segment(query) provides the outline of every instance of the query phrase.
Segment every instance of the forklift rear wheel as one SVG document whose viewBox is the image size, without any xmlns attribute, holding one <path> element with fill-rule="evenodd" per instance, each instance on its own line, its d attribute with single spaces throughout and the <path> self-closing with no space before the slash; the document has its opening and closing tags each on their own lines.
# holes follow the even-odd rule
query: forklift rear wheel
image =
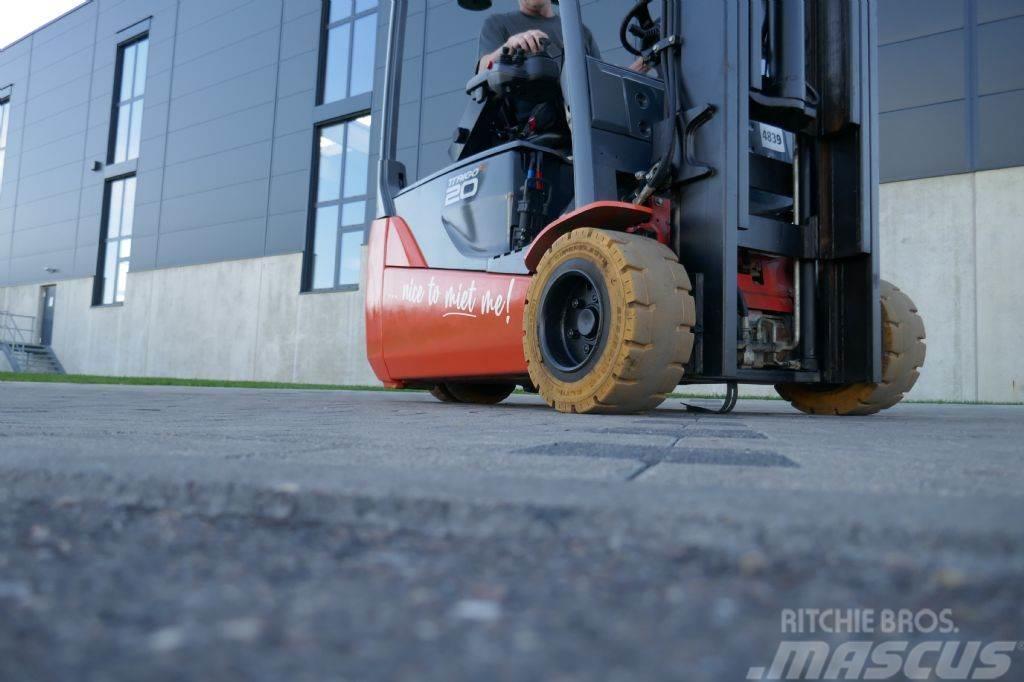
<svg viewBox="0 0 1024 682">
<path fill-rule="evenodd" d="M 429 391 L 433 397 L 442 402 L 459 402 L 451 393 L 448 389 L 446 384 L 436 384 Z"/>
<path fill-rule="evenodd" d="M 692 350 L 695 310 L 690 281 L 683 266 L 669 248 L 645 236 L 581 227 L 559 238 L 542 258 L 527 293 L 524 315 L 524 348 L 530 378 L 546 402 L 560 411 L 578 413 L 629 413 L 653 409 L 678 385 Z"/>
<path fill-rule="evenodd" d="M 515 389 L 515 384 L 509 383 L 472 383 L 448 382 L 439 385 L 432 390 L 431 394 L 443 401 L 487 405 L 497 404 L 509 397 Z"/>
<path fill-rule="evenodd" d="M 812 414 L 843 415 L 870 415 L 891 407 L 900 402 L 916 383 L 926 355 L 925 327 L 912 300 L 895 286 L 883 280 L 880 285 L 882 317 L 882 383 L 857 383 L 845 385 L 783 384 L 776 385 L 777 392 L 801 411 Z"/>
</svg>

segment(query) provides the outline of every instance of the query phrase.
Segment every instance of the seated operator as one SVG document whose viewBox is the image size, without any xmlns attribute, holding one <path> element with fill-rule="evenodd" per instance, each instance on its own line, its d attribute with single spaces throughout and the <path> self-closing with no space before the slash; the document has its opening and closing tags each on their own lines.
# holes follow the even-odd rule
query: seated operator
<svg viewBox="0 0 1024 682">
<path fill-rule="evenodd" d="M 519 48 L 529 54 L 544 51 L 543 41 L 548 40 L 560 54 L 565 49 L 560 20 L 553 10 L 552 0 L 518 0 L 519 11 L 492 15 L 486 20 L 481 31 L 479 52 L 480 56 L 476 70 L 485 69 L 500 56 L 503 48 Z M 590 56 L 600 59 L 600 52 L 590 30 L 584 26 L 586 52 Z M 646 73 L 647 69 L 641 57 L 628 68 L 639 73 Z"/>
</svg>

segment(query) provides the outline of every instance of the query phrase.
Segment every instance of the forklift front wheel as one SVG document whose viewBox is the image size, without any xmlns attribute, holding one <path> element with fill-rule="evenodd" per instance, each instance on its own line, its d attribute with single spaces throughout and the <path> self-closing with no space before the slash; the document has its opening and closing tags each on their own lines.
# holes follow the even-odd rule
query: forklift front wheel
<svg viewBox="0 0 1024 682">
<path fill-rule="evenodd" d="M 653 409 L 678 385 L 692 350 L 695 313 L 690 280 L 675 254 L 667 247 L 645 236 L 581 227 L 559 238 L 543 256 L 528 289 L 524 314 L 524 349 L 531 381 L 548 404 L 565 413 L 628 413 Z"/>
<path fill-rule="evenodd" d="M 837 386 L 793 383 L 776 385 L 777 392 L 799 410 L 811 414 L 838 415 L 870 415 L 891 407 L 900 402 L 917 381 L 926 353 L 924 324 L 912 300 L 895 286 L 883 280 L 880 287 L 882 318 L 882 383 L 856 383 Z"/>
</svg>

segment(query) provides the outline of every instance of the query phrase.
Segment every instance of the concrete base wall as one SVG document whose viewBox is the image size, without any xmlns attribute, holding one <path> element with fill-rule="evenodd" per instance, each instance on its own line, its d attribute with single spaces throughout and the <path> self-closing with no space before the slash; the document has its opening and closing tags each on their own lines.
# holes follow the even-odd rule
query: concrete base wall
<svg viewBox="0 0 1024 682">
<path fill-rule="evenodd" d="M 1024 281 L 1024 167 L 886 184 L 881 187 L 881 276 L 907 292 L 916 303 L 926 325 L 928 353 L 925 368 L 913 394 L 915 398 L 1019 402 L 1024 400 L 1024 362 L 1018 352 L 1024 333 L 1024 308 L 1019 301 Z"/>
<path fill-rule="evenodd" d="M 92 278 L 62 281 L 57 286 L 53 347 L 68 372 L 120 376 L 151 376 L 344 384 L 364 384 L 376 382 L 366 361 L 362 295 L 358 292 L 299 294 L 301 258 L 300 254 L 131 273 L 124 306 L 91 307 Z M 36 316 L 39 285 L 0 288 L 0 310 Z"/>
<path fill-rule="evenodd" d="M 92 278 L 58 282 L 54 334 L 54 349 L 69 372 L 129 376 L 160 376 L 355 384 L 377 383 L 366 361 L 362 292 L 299 294 L 301 255 L 282 256 L 132 273 L 124 306 L 91 308 Z M 1024 335 L 1024 310 L 1018 298 L 1024 284 L 1024 167 L 888 184 L 881 187 L 882 276 L 906 291 L 917 303 L 928 330 L 928 359 L 912 398 L 1024 402 L 1024 363 L 1015 351 Z M 40 285 L 0 288 L 0 310 L 38 316 Z M 770 388 L 748 387 L 746 395 L 774 394 Z M 699 393 L 712 387 L 693 387 Z"/>
</svg>

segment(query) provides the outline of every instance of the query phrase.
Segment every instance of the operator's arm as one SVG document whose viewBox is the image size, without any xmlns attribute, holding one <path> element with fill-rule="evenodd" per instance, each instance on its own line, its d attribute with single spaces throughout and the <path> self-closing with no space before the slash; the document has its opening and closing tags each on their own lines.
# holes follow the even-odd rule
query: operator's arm
<svg viewBox="0 0 1024 682">
<path fill-rule="evenodd" d="M 506 47 L 521 49 L 528 53 L 540 53 L 544 47 L 542 41 L 550 39 L 545 32 L 538 30 L 531 30 L 509 36 L 504 28 L 499 22 L 495 21 L 496 17 L 491 17 L 485 22 L 481 32 L 480 41 L 480 57 L 476 69 L 477 73 L 486 68 L 501 55 L 502 49 Z"/>
<path fill-rule="evenodd" d="M 477 72 L 486 68 L 492 62 L 498 59 L 505 47 L 521 49 L 528 54 L 533 54 L 542 52 L 544 48 L 543 41 L 550 39 L 545 32 L 538 30 L 532 30 L 513 35 L 506 41 L 494 50 L 483 55 L 477 65 Z"/>
</svg>

